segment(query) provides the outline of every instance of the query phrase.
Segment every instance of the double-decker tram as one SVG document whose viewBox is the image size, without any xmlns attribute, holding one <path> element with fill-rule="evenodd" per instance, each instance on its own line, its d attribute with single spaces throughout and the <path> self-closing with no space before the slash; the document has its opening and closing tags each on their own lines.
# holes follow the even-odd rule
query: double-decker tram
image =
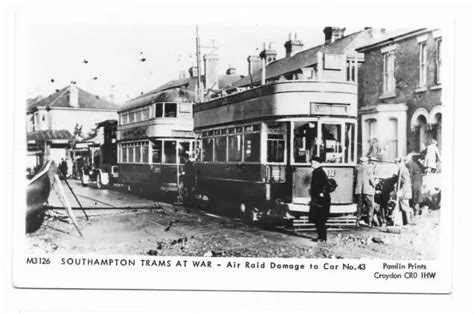
<svg viewBox="0 0 474 314">
<path fill-rule="evenodd" d="M 220 209 L 227 211 L 231 215 L 253 211 L 279 213 L 283 216 L 298 217 L 306 215 L 309 211 L 311 174 L 310 158 L 315 155 L 324 159 L 323 168 L 328 176 L 336 181 L 337 187 L 331 194 L 331 214 L 340 216 L 354 213 L 357 209 L 353 201 L 354 171 L 356 162 L 357 116 L 357 86 L 354 82 L 339 81 L 295 80 L 267 84 L 195 105 L 194 110 L 195 132 L 201 134 L 202 148 L 200 160 L 196 161 L 199 193 L 207 196 L 211 205 L 226 200 L 228 204 L 219 203 Z"/>
<path fill-rule="evenodd" d="M 193 111 L 194 93 L 185 89 L 173 88 L 148 95 L 142 96 L 125 104 L 119 111 L 120 120 L 117 133 L 118 145 L 118 169 L 120 182 L 130 189 L 155 195 L 165 195 L 174 197 L 179 190 L 179 174 L 184 162 L 182 157 L 186 153 L 192 158 L 195 150 L 195 136 L 193 132 Z"/>
</svg>

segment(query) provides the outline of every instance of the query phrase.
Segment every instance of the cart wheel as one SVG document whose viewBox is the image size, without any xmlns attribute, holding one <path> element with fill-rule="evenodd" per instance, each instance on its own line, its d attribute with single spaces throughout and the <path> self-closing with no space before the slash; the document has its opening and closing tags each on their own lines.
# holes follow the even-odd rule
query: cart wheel
<svg viewBox="0 0 474 314">
<path fill-rule="evenodd" d="M 81 183 L 83 187 L 87 187 L 88 185 L 86 179 L 84 174 L 81 174 Z"/>
<path fill-rule="evenodd" d="M 97 189 L 102 189 L 104 185 L 102 183 L 100 173 L 98 173 L 97 176 L 96 181 L 96 185 Z"/>
</svg>

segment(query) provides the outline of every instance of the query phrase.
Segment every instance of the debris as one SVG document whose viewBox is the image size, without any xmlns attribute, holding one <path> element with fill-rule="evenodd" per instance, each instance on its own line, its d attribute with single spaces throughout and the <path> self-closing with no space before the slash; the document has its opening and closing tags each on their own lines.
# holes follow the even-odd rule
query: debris
<svg viewBox="0 0 474 314">
<path fill-rule="evenodd" d="M 158 255 L 158 251 L 154 250 L 149 250 L 147 253 L 147 255 L 156 256 Z"/>
<path fill-rule="evenodd" d="M 401 228 L 397 227 L 388 227 L 384 229 L 383 232 L 390 233 L 400 234 L 401 232 Z"/>
<path fill-rule="evenodd" d="M 223 254 L 224 253 L 220 252 L 211 251 L 212 255 L 212 257 L 222 256 Z"/>
<path fill-rule="evenodd" d="M 204 253 L 203 256 L 204 257 L 212 257 L 213 255 L 212 251 L 208 251 Z"/>
<path fill-rule="evenodd" d="M 172 225 L 173 225 L 173 221 L 171 221 L 167 227 L 166 226 L 165 231 L 169 231 Z"/>
<path fill-rule="evenodd" d="M 384 241 L 381 239 L 377 237 L 373 237 L 372 240 L 372 242 L 380 244 L 384 244 Z"/>
<path fill-rule="evenodd" d="M 163 248 L 163 242 L 162 241 L 158 241 L 157 244 L 157 249 L 160 250 Z"/>
</svg>

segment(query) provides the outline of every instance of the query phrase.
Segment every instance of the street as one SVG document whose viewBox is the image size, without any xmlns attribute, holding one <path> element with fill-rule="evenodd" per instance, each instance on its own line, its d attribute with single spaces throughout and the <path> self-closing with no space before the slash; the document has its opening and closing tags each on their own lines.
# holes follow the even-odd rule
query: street
<svg viewBox="0 0 474 314">
<path fill-rule="evenodd" d="M 84 207 L 133 207 L 134 209 L 86 210 L 89 221 L 79 209 L 74 211 L 84 238 L 80 237 L 72 223 L 68 223 L 65 210 L 51 210 L 39 231 L 27 236 L 31 252 L 42 253 L 107 254 L 174 256 L 296 257 L 313 258 L 364 258 L 428 260 L 437 258 L 438 254 L 439 223 L 440 211 L 430 211 L 421 216 L 417 216 L 413 225 L 407 225 L 399 228 L 399 233 L 388 232 L 386 228 L 349 227 L 329 231 L 327 243 L 316 243 L 307 238 L 270 230 L 266 230 L 250 225 L 238 219 L 218 216 L 201 210 L 172 205 L 147 199 L 117 188 L 99 190 L 91 186 L 83 188 L 78 180 L 68 181 Z M 52 206 L 61 206 L 53 192 L 49 200 Z M 78 206 L 70 192 L 68 196 L 73 206 Z M 148 209 L 135 209 L 140 207 Z"/>
</svg>

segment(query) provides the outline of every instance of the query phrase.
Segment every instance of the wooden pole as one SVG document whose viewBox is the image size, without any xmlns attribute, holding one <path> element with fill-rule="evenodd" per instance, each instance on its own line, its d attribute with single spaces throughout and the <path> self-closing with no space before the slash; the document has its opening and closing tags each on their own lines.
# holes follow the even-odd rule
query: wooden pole
<svg viewBox="0 0 474 314">
<path fill-rule="evenodd" d="M 65 208 L 69 217 L 70 217 L 76 229 L 82 238 L 84 236 L 83 235 L 78 225 L 71 206 L 69 201 L 66 195 L 57 173 L 55 173 L 53 178 L 54 178 L 52 185 L 54 190 L 61 202 Z"/>
<path fill-rule="evenodd" d="M 82 210 L 86 218 L 86 220 L 89 220 L 89 218 L 86 212 L 83 208 L 83 207 L 78 198 L 74 192 L 72 188 L 69 184 L 65 176 L 64 176 L 59 169 L 57 171 L 63 179 L 69 189 L 73 195 L 78 204 Z"/>
</svg>

